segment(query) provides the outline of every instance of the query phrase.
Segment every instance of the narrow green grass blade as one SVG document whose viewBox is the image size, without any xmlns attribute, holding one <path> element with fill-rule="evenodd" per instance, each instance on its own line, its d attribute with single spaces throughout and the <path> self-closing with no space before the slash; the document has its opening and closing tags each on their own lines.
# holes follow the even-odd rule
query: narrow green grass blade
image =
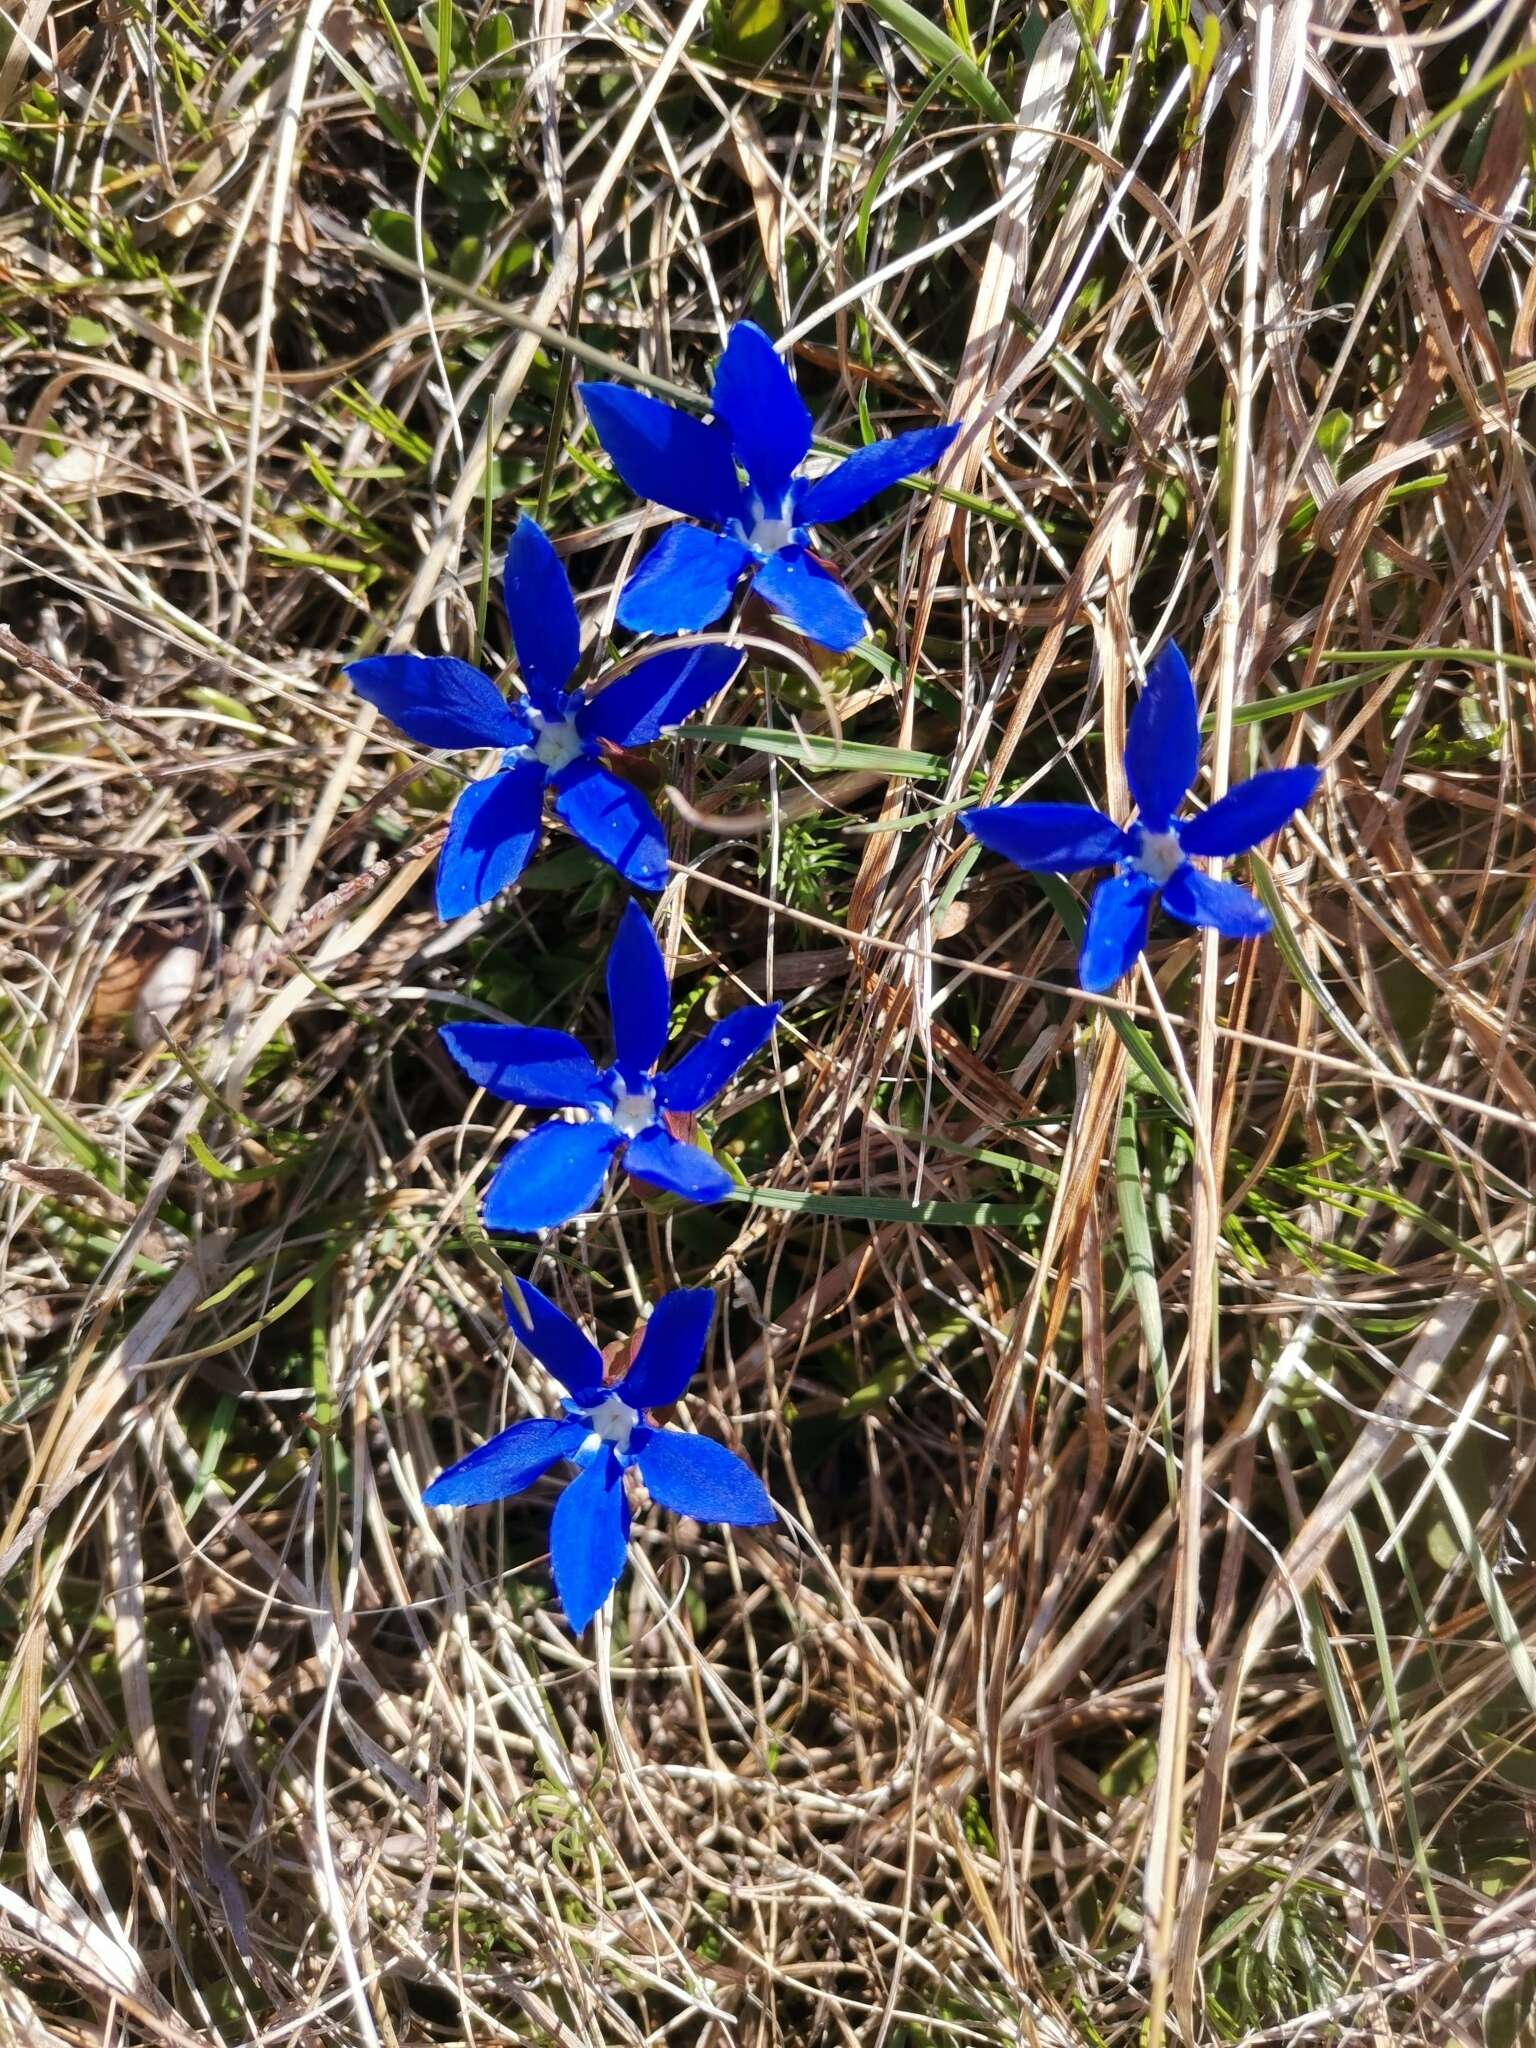
<svg viewBox="0 0 1536 2048">
<path fill-rule="evenodd" d="M 822 772 L 837 770 L 865 770 L 892 776 L 938 778 L 947 773 L 948 765 L 941 757 L 929 753 L 853 741 L 839 742 L 810 735 L 797 735 L 769 728 L 748 728 L 725 725 L 691 724 L 687 730 L 694 737 L 735 745 L 794 761 Z"/>
<path fill-rule="evenodd" d="M 1106 1013 L 1110 1024 L 1120 1038 L 1133 1062 L 1180 1122 L 1189 1123 L 1189 1110 L 1176 1081 L 1161 1061 L 1147 1033 L 1130 1018 L 1112 1010 Z M 1036 878 L 1076 944 L 1081 941 L 1085 920 L 1074 896 L 1063 879 L 1057 875 L 1040 874 Z"/>
<path fill-rule="evenodd" d="M 1163 1442 L 1166 1481 L 1170 1505 L 1178 1506 L 1179 1478 L 1173 1440 L 1166 1347 L 1151 1230 L 1146 1205 L 1134 1110 L 1128 1094 L 1122 1102 L 1115 1152 L 1115 1183 L 1122 1235 L 1125 1242 L 1129 1276 L 1147 1347 L 1149 1365 L 1158 1397 L 1158 1423 Z"/>
<path fill-rule="evenodd" d="M 915 1203 L 897 1198 L 870 1196 L 837 1196 L 776 1189 L 753 1189 L 733 1199 L 746 1199 L 754 1206 L 795 1213 L 873 1223 L 889 1222 L 939 1226 L 1018 1228 L 1038 1221 L 1038 1211 L 1031 1206 L 983 1201 L 931 1201 Z"/>
<path fill-rule="evenodd" d="M 1420 1441 L 1414 1445 L 1426 1462 L 1431 1462 L 1436 1487 L 1510 1668 L 1511 1675 L 1530 1707 L 1536 1712 L 1536 1669 L 1521 1628 L 1506 1599 L 1494 1569 L 1477 1536 L 1475 1526 L 1450 1474 L 1439 1463 L 1433 1463 L 1431 1451 Z"/>
<path fill-rule="evenodd" d="M 1323 648 L 1318 656 L 1322 661 L 1333 664 L 1347 664 L 1385 671 L 1396 667 L 1433 660 L 1450 660 L 1495 668 L 1503 667 L 1520 673 L 1536 675 L 1536 658 L 1480 647 L 1434 645 L 1388 651 Z M 1313 650 L 1309 645 L 1299 644 L 1295 652 L 1310 656 Z M 1309 692 L 1294 693 L 1297 699 L 1309 696 Z"/>
<path fill-rule="evenodd" d="M 1371 1847 L 1380 1849 L 1381 1832 L 1360 1757 L 1360 1743 L 1319 1595 L 1314 1588 L 1307 1591 L 1304 1601 L 1309 1642 L 1326 1709 L 1333 1728 L 1336 1751 Z"/>
<path fill-rule="evenodd" d="M 925 64 L 936 69 L 948 69 L 956 87 L 971 104 L 990 119 L 1005 125 L 1013 122 L 1013 112 L 979 66 L 940 25 L 906 0 L 870 0 L 871 8 Z"/>
<path fill-rule="evenodd" d="M 1361 686 L 1360 678 L 1352 676 L 1290 692 L 1280 693 L 1233 709 L 1232 717 L 1233 725 L 1246 726 L 1293 715 L 1348 694 Z M 1200 721 L 1203 733 L 1214 731 L 1215 721 L 1214 717 Z"/>
<path fill-rule="evenodd" d="M 1364 1539 L 1355 1513 L 1348 1515 L 1345 1525 L 1368 1613 L 1385 1711 L 1415 1866 L 1432 1921 L 1443 1937 L 1444 1929 L 1418 1815 L 1401 1706 L 1393 1664 L 1392 1647 L 1369 1548 Z"/>
<path fill-rule="evenodd" d="M 132 1200 L 142 1199 L 143 1183 L 121 1171 L 117 1161 L 78 1121 L 59 1108 L 13 1056 L 4 1043 L 0 1041 L 0 1071 L 5 1074 L 39 1120 L 50 1130 L 61 1149 L 79 1166 L 84 1168 L 109 1192 Z"/>
<path fill-rule="evenodd" d="M 1306 989 L 1321 1013 L 1349 1044 L 1374 1069 L 1378 1063 L 1369 1046 L 1320 981 L 1302 951 L 1268 863 L 1255 853 L 1250 858 L 1250 876 L 1257 894 L 1273 919 L 1273 940 L 1294 976 Z"/>
<path fill-rule="evenodd" d="M 855 225 L 855 242 L 861 271 L 867 272 L 869 227 L 874 205 L 892 165 L 896 161 L 927 105 L 950 77 L 953 66 L 951 59 L 927 81 L 884 147 L 864 188 Z"/>
</svg>

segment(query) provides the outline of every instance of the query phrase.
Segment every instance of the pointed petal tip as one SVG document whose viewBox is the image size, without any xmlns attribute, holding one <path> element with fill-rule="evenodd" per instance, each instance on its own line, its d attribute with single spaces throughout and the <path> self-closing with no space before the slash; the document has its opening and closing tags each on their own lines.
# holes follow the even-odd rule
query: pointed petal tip
<svg viewBox="0 0 1536 2048">
<path fill-rule="evenodd" d="M 580 657 L 580 625 L 568 572 L 547 534 L 535 519 L 522 512 L 509 535 L 502 566 L 502 595 L 525 687 L 543 709 L 552 708 L 559 701 Z"/>
<path fill-rule="evenodd" d="M 665 962 L 650 916 L 631 898 L 612 942 L 604 973 L 617 1061 L 621 1070 L 639 1074 L 651 1072 L 666 1045 L 670 1019 L 670 988 Z"/>
<path fill-rule="evenodd" d="M 1142 823 L 1155 832 L 1167 830 L 1194 781 L 1198 766 L 1200 745 L 1198 704 L 1188 666 L 1175 642 L 1166 641 L 1146 668 L 1146 685 L 1137 700 L 1128 725 L 1123 757 L 1128 781 Z"/>
<path fill-rule="evenodd" d="M 556 1118 L 517 1140 L 502 1157 L 482 1198 L 481 1215 L 487 1230 L 509 1235 L 535 1237 L 542 1231 L 557 1228 L 592 1209 L 601 1195 L 611 1161 L 623 1142 L 610 1125 L 596 1120 L 575 1125 Z"/>
<path fill-rule="evenodd" d="M 446 923 L 489 901 L 516 882 L 538 849 L 542 831 L 543 771 L 538 763 L 521 761 L 465 788 L 456 801 L 437 864 L 434 891 L 437 914 Z"/>
<path fill-rule="evenodd" d="M 716 1158 L 699 1147 L 674 1138 L 665 1128 L 658 1126 L 631 1142 L 625 1153 L 624 1166 L 633 1179 L 685 1201 L 709 1206 L 727 1199 L 737 1191 L 737 1181 Z"/>
<path fill-rule="evenodd" d="M 1146 946 L 1151 909 L 1156 895 L 1155 887 L 1146 876 L 1135 873 L 1113 875 L 1097 885 L 1090 899 L 1078 964 L 1079 985 L 1088 993 L 1104 994 L 1129 972 Z"/>
<path fill-rule="evenodd" d="M 795 385 L 788 363 L 762 328 L 747 319 L 734 324 L 713 372 L 710 407 L 729 433 L 736 458 L 747 471 L 753 487 L 766 505 L 781 499 L 812 440 L 811 416 Z"/>
<path fill-rule="evenodd" d="M 766 1526 L 779 1518 L 763 1483 L 742 1458 L 715 1439 L 670 1428 L 652 1429 L 641 1445 L 635 1462 L 655 1504 L 701 1522 L 741 1527 Z"/>
<path fill-rule="evenodd" d="M 712 625 L 729 608 L 741 578 L 752 563 L 747 546 L 726 533 L 675 524 L 666 530 L 628 578 L 616 609 L 617 623 L 635 632 L 661 634 L 695 632 Z"/>
<path fill-rule="evenodd" d="M 742 497 L 727 433 L 651 395 L 611 383 L 582 384 L 582 398 L 595 432 L 619 476 L 638 495 L 686 515 L 722 525 L 738 514 Z"/>
<path fill-rule="evenodd" d="M 634 668 L 598 689 L 577 714 L 577 728 L 584 738 L 603 738 L 622 748 L 645 746 L 679 725 L 716 694 L 735 681 L 746 657 L 743 649 L 712 643 L 663 650 L 642 660 Z"/>
<path fill-rule="evenodd" d="M 960 428 L 957 423 L 915 429 L 863 445 L 823 476 L 804 485 L 796 510 L 800 522 L 807 525 L 834 523 L 859 510 L 880 493 L 934 465 L 947 450 Z"/>
<path fill-rule="evenodd" d="M 1198 858 L 1225 858 L 1254 849 L 1285 827 L 1313 797 L 1322 779 L 1322 770 L 1314 763 L 1263 772 L 1234 785 L 1207 810 L 1179 824 L 1178 835 L 1185 852 Z"/>
<path fill-rule="evenodd" d="M 630 1518 L 622 1473 L 611 1450 L 593 1461 L 563 1490 L 549 1525 L 551 1565 L 560 1604 L 574 1633 L 581 1634 L 612 1592 L 626 1563 Z"/>
<path fill-rule="evenodd" d="M 582 758 L 558 774 L 554 781 L 556 814 L 589 850 L 637 887 L 655 892 L 664 885 L 669 865 L 663 826 L 646 799 L 637 789 L 594 759 Z"/>
<path fill-rule="evenodd" d="M 618 1391 L 628 1405 L 642 1412 L 671 1406 L 680 1398 L 700 1368 L 716 1305 L 713 1289 L 676 1289 L 659 1298 L 642 1330 L 638 1349 Z"/>
<path fill-rule="evenodd" d="M 790 546 L 769 557 L 752 577 L 752 587 L 768 608 L 806 638 L 834 653 L 848 652 L 869 635 L 869 621 L 837 575 L 826 569 L 808 549 Z"/>
<path fill-rule="evenodd" d="M 704 1038 L 693 1044 L 659 1079 L 658 1095 L 665 1108 L 685 1114 L 698 1112 L 719 1095 L 742 1067 L 768 1042 L 783 1010 L 782 1003 L 746 1006 L 713 1023 Z"/>
<path fill-rule="evenodd" d="M 968 831 L 987 849 L 999 854 L 1027 872 L 1069 873 L 1118 861 L 1128 851 L 1128 834 L 1108 817 L 1090 806 L 1049 803 L 1018 802 L 975 807 L 962 814 Z"/>
</svg>

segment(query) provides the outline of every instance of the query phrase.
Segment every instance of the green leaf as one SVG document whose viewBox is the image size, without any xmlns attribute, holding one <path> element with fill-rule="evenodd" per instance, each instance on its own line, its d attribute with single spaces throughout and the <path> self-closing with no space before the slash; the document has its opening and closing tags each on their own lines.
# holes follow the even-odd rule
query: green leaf
<svg viewBox="0 0 1536 2048">
<path fill-rule="evenodd" d="M 785 0 L 717 0 L 711 11 L 712 38 L 721 55 L 734 60 L 752 63 L 759 62 L 772 54 L 794 23 Z"/>
<path fill-rule="evenodd" d="M 188 1148 L 204 1171 L 217 1181 L 226 1184 L 259 1184 L 291 1169 L 281 1161 L 275 1161 L 269 1165 L 243 1169 L 236 1169 L 227 1166 L 217 1159 L 197 1132 L 193 1130 L 188 1133 Z"/>
<path fill-rule="evenodd" d="M 249 707 L 238 700 L 210 686 L 199 686 L 188 687 L 184 693 L 188 700 L 205 709 L 227 718 L 246 729 L 258 732 L 262 730 L 261 722 L 254 716 Z"/>
<path fill-rule="evenodd" d="M 516 48 L 516 35 L 510 20 L 505 13 L 497 13 L 488 17 L 474 32 L 474 59 L 477 66 L 487 65 L 502 57 L 510 58 Z"/>
<path fill-rule="evenodd" d="M 413 262 L 421 260 L 434 265 L 438 260 L 437 251 L 430 237 L 423 230 L 420 253 L 418 252 L 415 221 L 409 213 L 393 208 L 378 208 L 369 213 L 367 224 L 369 234 L 377 242 L 399 256 Z"/>
<path fill-rule="evenodd" d="M 111 332 L 108 327 L 93 318 L 81 314 L 68 319 L 65 329 L 65 339 L 71 346 L 83 348 L 102 348 L 111 341 Z"/>
<path fill-rule="evenodd" d="M 451 88 L 448 113 L 453 118 L 480 129 L 490 129 L 493 125 L 485 110 L 478 92 L 469 83 Z"/>
<path fill-rule="evenodd" d="M 238 1411 L 236 1396 L 224 1394 L 217 1403 L 190 1492 L 182 1508 L 183 1519 L 189 1520 L 194 1516 L 208 1488 L 214 1481 L 223 1451 Z"/>
<path fill-rule="evenodd" d="M 1156 1777 L 1158 1756 L 1156 1738 L 1150 1735 L 1142 1735 L 1134 1739 L 1099 1776 L 1098 1787 L 1105 1800 L 1119 1800 L 1135 1796 L 1146 1790 Z"/>
<path fill-rule="evenodd" d="M 1013 123 L 1012 111 L 980 67 L 942 27 L 905 0 L 868 0 L 873 10 L 929 68 L 949 68 L 954 85 L 979 111 L 995 122 L 1006 125 Z"/>
<path fill-rule="evenodd" d="M 1343 408 L 1332 408 L 1325 414 L 1317 429 L 1316 439 L 1319 451 L 1337 476 L 1342 458 L 1351 438 L 1353 427 L 1351 415 Z"/>
<path fill-rule="evenodd" d="M 1347 677 L 1290 692 L 1279 693 L 1233 709 L 1232 721 L 1235 726 L 1249 725 L 1292 715 L 1347 694 L 1360 686 L 1358 677 Z M 1201 728 L 1206 734 L 1215 730 L 1215 716 L 1202 722 Z"/>
</svg>

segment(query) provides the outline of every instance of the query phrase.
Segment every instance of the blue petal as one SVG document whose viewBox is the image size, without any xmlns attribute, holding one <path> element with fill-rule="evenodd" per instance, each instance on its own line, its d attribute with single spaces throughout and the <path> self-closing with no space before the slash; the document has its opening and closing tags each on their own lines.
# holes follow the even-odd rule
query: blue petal
<svg viewBox="0 0 1536 2048">
<path fill-rule="evenodd" d="M 1194 926 L 1210 926 L 1227 937 L 1240 939 L 1262 936 L 1272 928 L 1272 920 L 1267 910 L 1250 893 L 1235 884 L 1210 878 L 1186 862 L 1172 875 L 1162 889 L 1163 906 L 1172 916 Z"/>
<path fill-rule="evenodd" d="M 622 479 L 641 497 L 712 524 L 723 525 L 741 512 L 742 498 L 728 434 L 652 397 L 615 384 L 582 383 L 581 396 L 599 439 Z"/>
<path fill-rule="evenodd" d="M 752 587 L 768 606 L 808 639 L 833 651 L 846 651 L 867 635 L 869 622 L 839 580 L 824 568 L 804 549 L 791 547 L 774 554 L 756 573 Z"/>
<path fill-rule="evenodd" d="M 576 715 L 576 728 L 584 739 L 604 739 L 619 747 L 640 747 L 656 740 L 664 728 L 680 724 L 733 681 L 744 660 L 743 652 L 722 645 L 676 648 L 649 657 L 589 698 Z"/>
<path fill-rule="evenodd" d="M 622 1471 L 611 1450 L 604 1450 L 563 1490 L 550 1523 L 551 1566 L 561 1605 L 573 1633 L 580 1634 L 611 1593 L 623 1569 L 627 1557 L 630 1517 Z"/>
<path fill-rule="evenodd" d="M 674 1429 L 646 1429 L 642 1440 L 639 1428 L 631 1436 L 638 1466 L 652 1499 L 660 1506 L 700 1521 L 755 1527 L 776 1521 L 778 1515 L 762 1483 L 741 1458 L 711 1438 L 687 1435 Z"/>
<path fill-rule="evenodd" d="M 1079 962 L 1079 978 L 1083 989 L 1100 993 L 1110 988 L 1130 969 L 1146 944 L 1150 910 L 1157 889 L 1148 877 L 1135 873 L 1114 875 L 1098 885 L 1091 899 Z"/>
<path fill-rule="evenodd" d="M 344 670 L 354 689 L 408 736 L 422 745 L 457 750 L 486 746 L 511 747 L 528 743 L 532 733 L 525 716 L 506 702 L 489 678 L 457 658 L 398 654 L 365 658 L 351 663 Z"/>
<path fill-rule="evenodd" d="M 442 1472 L 422 1494 L 428 1506 L 461 1507 L 494 1501 L 519 1493 L 560 1460 L 571 1457 L 589 1432 L 586 1422 L 541 1418 L 521 1421 L 504 1430 Z"/>
<path fill-rule="evenodd" d="M 503 573 L 504 602 L 524 683 L 544 711 L 558 710 L 567 684 L 579 661 L 580 627 L 568 576 L 547 536 L 531 517 L 520 516 L 506 550 Z"/>
<path fill-rule="evenodd" d="M 598 1069 L 580 1042 L 568 1033 L 540 1027 L 470 1022 L 444 1025 L 438 1034 L 446 1049 L 474 1083 L 500 1099 L 535 1107 L 584 1107 L 601 1084 Z"/>
<path fill-rule="evenodd" d="M 468 786 L 456 801 L 436 871 L 436 906 L 439 917 L 447 922 L 490 900 L 518 878 L 538 847 L 541 831 L 545 770 L 537 761 L 518 761 L 511 767 Z"/>
<path fill-rule="evenodd" d="M 530 1281 L 518 1279 L 516 1296 L 504 1288 L 502 1298 L 510 1329 L 518 1342 L 575 1396 L 603 1387 L 604 1369 L 601 1353 L 585 1332 Z"/>
<path fill-rule="evenodd" d="M 1311 764 L 1260 773 L 1235 787 L 1202 814 L 1178 826 L 1179 841 L 1187 853 L 1207 858 L 1224 857 L 1246 851 L 1265 841 L 1312 798 L 1321 779 L 1321 769 Z"/>
<path fill-rule="evenodd" d="M 715 1099 L 745 1062 L 765 1044 L 774 1028 L 783 1005 L 777 1003 L 744 1007 L 712 1025 L 705 1038 L 691 1047 L 657 1083 L 658 1098 L 665 1108 L 680 1113 L 693 1113 Z"/>
<path fill-rule="evenodd" d="M 961 824 L 986 847 L 1001 854 L 1026 871 L 1064 873 L 1117 861 L 1129 851 L 1128 835 L 1105 815 L 1088 806 L 1028 802 L 979 807 L 961 813 Z"/>
<path fill-rule="evenodd" d="M 648 917 L 633 900 L 626 906 L 610 950 L 606 968 L 606 983 L 612 1020 L 616 1059 L 619 1068 L 634 1081 L 651 1071 L 667 1041 L 670 1018 L 669 984 L 664 959 Z"/>
<path fill-rule="evenodd" d="M 1166 643 L 1148 667 L 1146 686 L 1137 702 L 1128 729 L 1124 758 L 1128 781 L 1143 823 L 1152 831 L 1165 832 L 1195 777 L 1199 752 L 1198 708 L 1187 664 L 1175 643 Z"/>
<path fill-rule="evenodd" d="M 715 370 L 711 396 L 711 409 L 729 428 L 734 450 L 765 506 L 776 510 L 792 476 L 810 447 L 812 420 L 786 365 L 763 329 L 745 319 L 733 326 Z"/>
<path fill-rule="evenodd" d="M 686 1200 L 706 1204 L 718 1202 L 734 1191 L 738 1183 L 721 1165 L 701 1149 L 675 1138 L 660 1125 L 637 1137 L 626 1150 L 625 1167 L 631 1174 Z"/>
<path fill-rule="evenodd" d="M 522 1235 L 556 1227 L 594 1207 L 612 1157 L 622 1142 L 609 1124 L 596 1120 L 577 1125 L 559 1121 L 547 1123 L 513 1145 L 501 1160 L 487 1188 L 482 1205 L 482 1218 L 488 1229 Z"/>
<path fill-rule="evenodd" d="M 691 527 L 670 527 L 625 584 L 616 611 L 617 622 L 634 631 L 660 634 L 701 630 L 719 618 L 729 605 L 737 584 L 753 558 L 743 541 Z"/>
<path fill-rule="evenodd" d="M 578 759 L 554 779 L 555 809 L 575 835 L 635 886 L 658 891 L 665 883 L 667 868 L 666 839 L 661 825 L 646 799 L 596 760 Z"/>
<path fill-rule="evenodd" d="M 637 1412 L 669 1406 L 680 1397 L 699 1369 L 716 1301 L 712 1289 L 670 1291 L 657 1302 L 646 1325 L 637 1357 L 615 1392 Z"/>
<path fill-rule="evenodd" d="M 934 464 L 959 432 L 959 423 L 903 433 L 858 449 L 828 474 L 804 487 L 796 502 L 796 521 L 807 526 L 846 518 L 891 485 Z"/>
</svg>

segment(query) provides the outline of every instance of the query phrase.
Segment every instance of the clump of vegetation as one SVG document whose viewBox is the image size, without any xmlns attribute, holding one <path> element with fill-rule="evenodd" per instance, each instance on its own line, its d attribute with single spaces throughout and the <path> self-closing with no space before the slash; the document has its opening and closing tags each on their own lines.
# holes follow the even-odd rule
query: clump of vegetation
<svg viewBox="0 0 1536 2048">
<path fill-rule="evenodd" d="M 1530 1307 L 1533 532 L 1519 436 L 1533 379 L 1528 10 L 1285 14 L 692 0 L 675 10 L 280 5 L 266 10 L 22 8 L 1 57 L 5 352 L 0 395 L 0 1094 L 5 2030 L 22 2040 L 884 2044 L 1523 2039 L 1531 2023 Z M 476 757 L 434 754 L 369 710 L 342 671 L 411 649 L 505 683 L 515 648 L 491 585 L 521 514 L 554 537 L 584 618 L 578 690 L 634 662 L 620 607 L 664 530 L 592 431 L 581 384 L 636 390 L 702 417 L 712 366 L 743 319 L 774 340 L 811 417 L 808 475 L 899 435 L 961 428 L 944 467 L 827 519 L 820 637 L 784 625 L 802 499 L 762 506 L 756 591 L 732 583 L 721 689 L 615 770 L 673 863 L 621 877 L 595 825 L 436 902 L 433 876 Z M 508 1339 L 501 1288 L 524 1277 L 604 1343 L 614 1384 L 642 1309 L 677 1289 L 716 1299 L 702 1374 L 665 1425 L 722 1437 L 769 1489 L 778 1520 L 636 1512 L 612 1605 L 574 1639 L 550 1585 L 552 1479 L 453 1517 L 422 1500 L 435 1475 L 500 1432 L 557 1413 L 548 1375 Z M 459 1071 L 438 1027 L 509 1022 L 606 1043 L 605 969 L 631 884 L 654 892 L 669 1045 L 780 1003 L 777 1028 L 681 1142 L 706 1152 L 722 1199 L 702 1204 L 614 1175 L 589 1214 L 540 1244 L 487 1230 L 479 1197 L 528 1124 Z M 1150 660 L 1171 641 L 1188 655 L 1203 728 L 1189 819 L 1257 773 L 1320 764 L 1305 818 L 1238 866 L 1272 935 L 1219 944 L 1164 918 L 1119 986 L 1085 996 L 1077 971 L 1090 886 L 981 857 L 961 814 L 1019 802 L 1131 815 L 1126 733 Z"/>
</svg>

